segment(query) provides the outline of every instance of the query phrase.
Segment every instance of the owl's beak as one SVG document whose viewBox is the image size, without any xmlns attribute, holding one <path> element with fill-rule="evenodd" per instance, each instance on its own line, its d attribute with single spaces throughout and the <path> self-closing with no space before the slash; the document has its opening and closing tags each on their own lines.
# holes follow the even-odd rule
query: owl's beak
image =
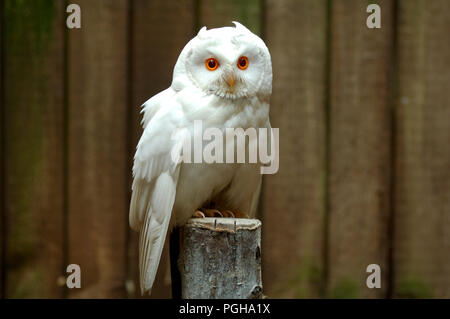
<svg viewBox="0 0 450 319">
<path fill-rule="evenodd" d="M 226 79 L 227 84 L 228 84 L 231 89 L 232 93 L 234 90 L 234 79 L 233 75 L 228 75 L 228 77 Z"/>
</svg>

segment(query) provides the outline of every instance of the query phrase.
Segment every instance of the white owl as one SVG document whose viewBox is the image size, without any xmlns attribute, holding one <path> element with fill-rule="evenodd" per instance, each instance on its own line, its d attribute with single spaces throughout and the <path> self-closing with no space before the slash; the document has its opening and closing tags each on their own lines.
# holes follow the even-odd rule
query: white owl
<svg viewBox="0 0 450 319">
<path fill-rule="evenodd" d="M 150 292 L 154 281 L 167 232 L 174 226 L 183 226 L 198 209 L 206 206 L 213 201 L 215 208 L 229 216 L 233 213 L 236 217 L 244 215 L 254 217 L 260 191 L 261 179 L 259 165 L 248 163 L 225 164 L 217 163 L 178 163 L 172 160 L 171 153 L 177 141 L 173 139 L 172 133 L 179 128 L 192 128 L 194 120 L 201 120 L 204 128 L 214 127 L 223 130 L 227 128 L 270 128 L 269 117 L 269 101 L 272 89 L 272 70 L 270 54 L 263 41 L 241 24 L 234 22 L 235 27 L 226 27 L 208 30 L 204 26 L 199 32 L 197 36 L 187 43 L 176 62 L 171 86 L 148 100 L 143 106 L 143 133 L 138 144 L 134 159 L 132 193 L 129 216 L 130 227 L 140 232 L 139 259 L 141 293 Z"/>
</svg>

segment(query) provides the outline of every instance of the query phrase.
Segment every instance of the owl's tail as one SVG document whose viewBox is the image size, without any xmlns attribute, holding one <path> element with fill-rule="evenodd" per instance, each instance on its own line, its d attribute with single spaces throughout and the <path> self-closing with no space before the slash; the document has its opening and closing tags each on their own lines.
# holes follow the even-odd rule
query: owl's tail
<svg viewBox="0 0 450 319">
<path fill-rule="evenodd" d="M 140 187 L 145 187 L 154 188 L 150 190 L 133 189 L 133 192 L 130 209 L 130 217 L 133 209 L 138 209 L 143 204 L 145 208 L 145 214 L 140 228 L 139 249 L 139 260 L 140 284 L 141 294 L 148 293 L 150 295 L 160 260 L 166 236 L 169 226 L 171 215 L 176 193 L 176 187 L 178 174 L 173 175 L 168 172 L 164 172 L 156 179 L 155 183 L 140 185 Z M 151 198 L 143 199 L 139 197 L 144 194 Z M 133 227 L 134 221 L 129 220 Z M 135 213 L 133 216 L 139 215 Z"/>
</svg>

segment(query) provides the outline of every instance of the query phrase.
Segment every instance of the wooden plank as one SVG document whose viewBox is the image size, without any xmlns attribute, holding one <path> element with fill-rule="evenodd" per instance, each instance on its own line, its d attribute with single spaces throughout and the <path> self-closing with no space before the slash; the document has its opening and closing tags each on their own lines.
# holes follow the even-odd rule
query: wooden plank
<svg viewBox="0 0 450 319">
<path fill-rule="evenodd" d="M 207 26 L 208 29 L 232 25 L 232 21 L 237 21 L 246 26 L 250 30 L 256 34 L 261 34 L 262 28 L 261 18 L 262 16 L 262 8 L 260 0 L 235 1 L 223 0 L 202 0 L 199 12 L 199 26 Z"/>
<path fill-rule="evenodd" d="M 393 4 L 389 1 L 377 1 L 381 8 L 382 16 L 381 29 L 369 29 L 366 25 L 366 20 L 369 14 L 366 12 L 367 2 L 355 0 L 351 1 L 339 0 L 331 3 L 331 56 L 330 103 L 329 198 L 328 275 L 327 290 L 328 296 L 338 298 L 373 298 L 386 296 L 388 285 L 388 276 L 390 196 L 391 152 L 391 102 L 390 98 L 393 32 Z M 369 264 L 378 264 L 381 268 L 381 289 L 369 289 L 366 285 L 367 276 L 366 269 Z"/>
<path fill-rule="evenodd" d="M 173 69 L 179 54 L 185 45 L 194 35 L 194 1 L 189 0 L 177 1 L 158 0 L 154 1 L 139 0 L 132 2 L 131 13 L 132 20 L 131 67 L 131 116 L 129 144 L 129 168 L 127 172 L 129 179 L 129 198 L 131 194 L 131 171 L 133 158 L 139 138 L 142 133 L 140 107 L 147 99 L 165 89 L 171 85 Z M 138 234 L 129 229 L 128 240 L 128 249 L 129 253 L 127 275 L 129 286 L 128 297 L 139 297 L 138 244 Z M 167 298 L 171 296 L 171 287 L 168 242 L 167 238 L 156 279 L 152 289 L 151 298 Z"/>
<path fill-rule="evenodd" d="M 68 31 L 68 70 L 69 74 L 68 97 L 69 110 L 68 157 L 68 262 L 81 265 L 81 289 L 73 289 L 69 291 L 69 297 L 98 298 L 125 297 L 126 259 L 126 237 L 128 226 L 128 193 L 126 188 L 128 181 L 127 116 L 128 90 L 127 77 L 128 31 L 128 8 L 126 0 L 103 0 L 95 1 L 79 0 L 82 13 L 81 28 Z"/>
<path fill-rule="evenodd" d="M 212 218 L 196 218 L 190 219 L 183 229 L 183 248 L 181 252 L 179 265 L 181 274 L 182 288 L 182 299 L 262 299 L 261 258 L 261 222 L 256 219 Z"/>
<path fill-rule="evenodd" d="M 5 298 L 58 298 L 63 296 L 63 287 L 57 285 L 57 280 L 63 270 L 63 151 L 64 147 L 63 134 L 63 68 L 63 13 L 62 2 L 35 1 L 25 2 L 6 0 L 4 4 L 4 56 L 3 111 L 4 119 L 3 138 L 5 155 L 4 161 L 5 231 L 5 294 Z"/>
<path fill-rule="evenodd" d="M 398 48 L 397 52 L 398 68 L 398 93 L 396 97 L 396 131 L 395 192 L 394 297 L 450 298 L 450 151 L 449 147 L 450 135 L 450 109 L 448 104 L 450 100 L 449 84 L 450 80 L 450 44 L 448 40 L 448 30 L 450 30 L 450 2 L 445 0 L 435 1 L 400 1 L 398 13 Z"/>
<path fill-rule="evenodd" d="M 265 24 L 266 43 L 272 55 L 274 79 L 270 115 L 272 126 L 280 129 L 280 167 L 277 174 L 264 176 L 262 200 L 263 238 L 262 248 L 264 293 L 270 297 L 279 298 L 291 298 L 318 297 L 323 273 L 323 258 L 325 175 L 325 154 L 326 38 L 327 14 L 326 1 L 306 0 L 276 1 L 266 1 Z"/>
</svg>

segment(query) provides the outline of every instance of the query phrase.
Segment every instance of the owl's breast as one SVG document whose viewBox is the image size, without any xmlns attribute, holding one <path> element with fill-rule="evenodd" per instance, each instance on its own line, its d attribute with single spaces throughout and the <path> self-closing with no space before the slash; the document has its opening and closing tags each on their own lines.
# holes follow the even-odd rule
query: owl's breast
<svg viewBox="0 0 450 319">
<path fill-rule="evenodd" d="M 235 100 L 219 98 L 215 96 L 203 95 L 194 98 L 191 94 L 191 99 L 182 99 L 186 126 L 191 133 L 190 155 L 191 161 L 187 163 L 182 163 L 180 171 L 174 208 L 175 223 L 181 225 L 192 215 L 194 211 L 207 201 L 212 199 L 223 190 L 227 190 L 226 197 L 230 200 L 227 204 L 231 207 L 239 208 L 246 211 L 251 198 L 258 186 L 259 180 L 259 164 L 249 163 L 249 151 L 247 142 L 245 146 L 245 163 L 239 163 L 235 161 L 228 161 L 226 154 L 230 142 L 236 156 L 238 154 L 237 145 L 233 144 L 234 139 L 228 140 L 226 134 L 227 129 L 240 129 L 246 130 L 250 128 L 266 128 L 268 121 L 269 107 L 268 103 L 261 102 L 256 98 Z M 214 154 L 216 154 L 218 145 L 222 148 L 222 163 L 205 163 L 204 158 L 210 152 L 204 150 L 209 146 L 215 149 Z M 215 131 L 223 133 L 213 138 L 204 138 L 206 130 L 211 128 L 219 129 Z M 196 148 L 200 150 L 203 161 L 194 164 Z M 197 131 L 201 131 L 199 149 L 195 137 Z M 214 145 L 213 140 L 218 143 Z"/>
<path fill-rule="evenodd" d="M 201 121 L 204 128 L 241 128 L 245 129 L 251 127 L 255 128 L 266 127 L 269 115 L 269 103 L 262 101 L 257 97 L 233 99 L 229 99 L 218 97 L 213 94 L 206 94 L 198 90 L 187 95 L 185 92 L 180 92 L 178 100 L 182 107 L 187 123 L 192 124 L 196 121 Z"/>
</svg>

